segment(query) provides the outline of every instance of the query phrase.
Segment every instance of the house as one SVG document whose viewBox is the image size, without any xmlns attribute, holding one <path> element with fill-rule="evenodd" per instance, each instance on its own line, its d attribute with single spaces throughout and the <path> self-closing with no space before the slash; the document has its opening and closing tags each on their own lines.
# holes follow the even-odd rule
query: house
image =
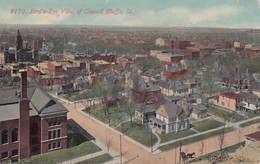
<svg viewBox="0 0 260 164">
<path fill-rule="evenodd" d="M 255 81 L 251 83 L 250 90 L 251 90 L 253 94 L 258 95 L 256 96 L 260 97 L 260 82 L 257 82 Z"/>
<path fill-rule="evenodd" d="M 149 118 L 155 117 L 156 116 L 155 112 L 158 107 L 158 105 L 156 104 L 139 104 L 137 109 L 135 111 L 135 119 L 137 122 L 141 122 L 141 124 L 143 124 L 149 122 Z"/>
<path fill-rule="evenodd" d="M 193 93 L 197 93 L 199 90 L 200 85 L 201 87 L 201 83 L 199 79 L 195 78 L 190 78 L 186 80 L 185 79 L 184 84 L 188 85 L 189 90 L 189 94 Z"/>
<path fill-rule="evenodd" d="M 167 78 L 177 79 L 178 78 L 188 73 L 188 70 L 185 69 L 180 66 L 174 66 L 174 67 L 166 65 L 166 70 L 163 71 L 163 75 Z"/>
<path fill-rule="evenodd" d="M 189 94 L 189 91 L 188 86 L 182 84 L 180 85 L 174 86 L 173 91 L 173 95 L 176 96 L 185 96 Z"/>
<path fill-rule="evenodd" d="M 206 117 L 207 117 L 207 110 L 208 112 L 207 106 L 206 108 L 203 104 L 200 104 L 193 106 L 193 109 L 191 115 L 191 116 L 196 119 L 202 119 Z"/>
<path fill-rule="evenodd" d="M 234 90 L 248 90 L 251 84 L 254 80 L 254 78 L 250 75 L 247 73 L 242 73 L 238 71 L 232 71 L 229 73 L 230 74 L 223 77 L 221 82 L 219 84 L 221 87 L 230 88 Z"/>
<path fill-rule="evenodd" d="M 245 135 L 246 141 L 246 143 L 244 144 L 248 145 L 253 143 L 258 142 L 260 141 L 260 131 L 259 131 Z"/>
<path fill-rule="evenodd" d="M 132 90 L 132 101 L 138 103 L 146 103 L 148 104 L 161 103 L 163 98 L 161 91 L 161 89 L 151 83 L 140 82 L 140 85 L 138 86 L 134 86 L 134 88 Z"/>
<path fill-rule="evenodd" d="M 240 94 L 233 92 L 223 92 L 225 93 L 220 93 L 220 95 L 219 96 L 214 98 L 213 103 L 215 105 L 219 106 L 223 108 L 228 109 L 232 111 L 236 111 L 241 108 L 240 107 L 239 105 L 241 105 L 242 99 L 243 98 Z"/>
<path fill-rule="evenodd" d="M 161 133 L 165 133 L 176 132 L 190 128 L 189 127 L 189 118 L 188 120 L 189 115 L 186 113 L 182 107 L 171 102 L 172 103 L 167 103 L 160 106 L 156 111 L 156 117 L 152 118 L 149 119 L 149 125 L 150 127 L 155 129 L 157 132 Z"/>
<path fill-rule="evenodd" d="M 241 95 L 243 96 L 242 105 L 240 106 L 240 110 L 243 111 L 245 111 L 250 110 L 255 111 L 260 109 L 260 97 L 258 97 L 258 96 L 251 93 L 245 92 L 240 92 L 240 96 Z"/>
<path fill-rule="evenodd" d="M 0 138 L 1 142 L 0 147 L 0 162 L 7 160 L 16 161 L 21 159 L 28 158 L 33 155 L 40 154 L 60 149 L 67 148 L 67 110 L 59 103 L 42 90 L 38 88 L 27 88 L 27 72 L 23 70 L 21 73 L 21 89 L 1 90 L 0 93 Z"/>
</svg>

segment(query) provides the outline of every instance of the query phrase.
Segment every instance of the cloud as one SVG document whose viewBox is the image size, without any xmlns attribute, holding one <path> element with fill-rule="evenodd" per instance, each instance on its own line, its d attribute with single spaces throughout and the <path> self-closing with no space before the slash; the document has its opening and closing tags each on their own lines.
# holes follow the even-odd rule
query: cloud
<svg viewBox="0 0 260 164">
<path fill-rule="evenodd" d="M 230 19 L 234 16 L 239 15 L 242 10 L 242 8 L 234 6 L 229 6 L 225 5 L 223 6 L 211 7 L 196 11 L 185 7 L 173 7 L 160 10 L 156 11 L 152 9 L 143 11 L 139 13 L 135 13 L 132 15 L 125 15 L 127 14 L 119 15 L 107 15 L 105 14 L 101 15 L 97 15 L 92 19 L 97 23 L 111 25 L 116 25 L 139 26 L 185 26 L 190 25 L 197 26 L 206 24 L 211 23 L 216 24 L 220 21 Z"/>
</svg>

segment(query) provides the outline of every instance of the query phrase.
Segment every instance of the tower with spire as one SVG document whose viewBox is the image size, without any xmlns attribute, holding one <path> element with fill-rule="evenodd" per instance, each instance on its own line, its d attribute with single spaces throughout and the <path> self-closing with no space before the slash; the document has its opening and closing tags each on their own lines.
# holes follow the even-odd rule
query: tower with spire
<svg viewBox="0 0 260 164">
<path fill-rule="evenodd" d="M 22 37 L 19 31 L 19 30 L 18 28 L 16 39 L 16 49 L 17 51 L 23 48 L 23 44 Z"/>
</svg>

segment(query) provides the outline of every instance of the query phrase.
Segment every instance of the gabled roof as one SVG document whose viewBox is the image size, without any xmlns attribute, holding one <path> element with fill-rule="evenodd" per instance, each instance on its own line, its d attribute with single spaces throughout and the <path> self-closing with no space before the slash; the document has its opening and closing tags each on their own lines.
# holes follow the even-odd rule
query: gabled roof
<svg viewBox="0 0 260 164">
<path fill-rule="evenodd" d="M 44 91 L 39 88 L 28 88 L 27 91 L 28 98 L 30 99 L 30 116 L 36 116 L 34 115 L 45 116 L 57 114 L 65 114 L 67 113 L 67 109 L 63 107 L 60 103 L 51 97 Z M 20 114 L 20 110 L 19 102 L 20 98 L 18 93 L 19 89 L 13 89 L 9 90 L 2 90 L 0 91 L 0 95 L 4 95 L 0 97 L 0 121 L 4 121 L 9 120 L 18 119 Z"/>
<path fill-rule="evenodd" d="M 172 103 L 167 103 L 162 105 L 156 110 L 156 114 L 163 116 L 167 118 L 175 118 L 183 114 L 185 114 L 185 112 L 181 107 L 181 106 L 175 104 L 171 102 Z"/>
<path fill-rule="evenodd" d="M 60 104 L 39 88 L 36 88 L 34 93 L 31 99 L 31 103 L 33 104 L 37 111 L 38 111 L 39 115 L 46 115 L 50 114 L 50 115 L 54 114 L 58 114 L 58 113 L 62 114 L 63 113 L 67 113 L 67 109 L 66 109 Z"/>
</svg>

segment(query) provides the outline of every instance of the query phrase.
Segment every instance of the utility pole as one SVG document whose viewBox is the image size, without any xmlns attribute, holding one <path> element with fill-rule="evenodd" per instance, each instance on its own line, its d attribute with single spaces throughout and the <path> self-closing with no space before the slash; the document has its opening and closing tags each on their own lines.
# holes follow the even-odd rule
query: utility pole
<svg viewBox="0 0 260 164">
<path fill-rule="evenodd" d="M 150 136 L 151 138 L 151 152 L 153 152 L 153 142 L 152 129 L 151 130 Z"/>
<path fill-rule="evenodd" d="M 120 137 L 120 164 L 122 164 L 122 143 L 121 134 Z"/>
<path fill-rule="evenodd" d="M 181 161 L 181 151 L 182 145 L 182 141 L 180 141 L 179 152 L 179 164 Z"/>
</svg>

